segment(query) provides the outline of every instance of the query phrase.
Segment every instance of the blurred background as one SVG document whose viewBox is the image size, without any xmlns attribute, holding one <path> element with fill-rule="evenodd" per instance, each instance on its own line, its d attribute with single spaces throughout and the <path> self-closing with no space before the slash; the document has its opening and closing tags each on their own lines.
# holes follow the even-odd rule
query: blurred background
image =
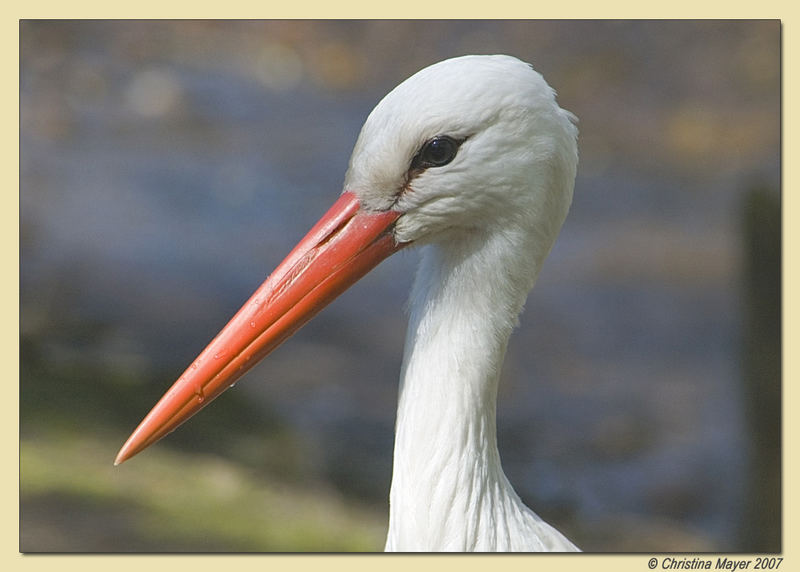
<svg viewBox="0 0 800 572">
<path fill-rule="evenodd" d="M 351 148 L 367 113 L 388 90 L 419 69 L 441 59 L 469 53 L 508 53 L 530 62 L 559 93 L 559 104 L 580 117 L 580 163 L 572 210 L 510 344 L 498 403 L 499 445 L 506 473 L 525 502 L 587 551 L 780 551 L 780 140 L 781 30 L 779 21 L 21 21 L 21 45 L 21 370 L 20 549 L 25 552 L 168 551 L 381 551 L 386 531 L 397 386 L 406 319 L 404 307 L 418 255 L 409 250 L 382 264 L 207 409 L 153 448 L 118 468 L 111 466 L 116 452 L 146 412 L 339 194 Z"/>
</svg>

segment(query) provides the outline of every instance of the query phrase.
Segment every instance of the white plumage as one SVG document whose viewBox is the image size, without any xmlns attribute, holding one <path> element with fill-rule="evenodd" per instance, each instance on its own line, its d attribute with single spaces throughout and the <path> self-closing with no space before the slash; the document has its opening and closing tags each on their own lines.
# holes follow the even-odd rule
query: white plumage
<svg viewBox="0 0 800 572">
<path fill-rule="evenodd" d="M 496 440 L 496 399 L 499 376 L 510 333 L 570 207 L 578 157 L 574 116 L 558 107 L 553 91 L 529 65 L 509 56 L 467 56 L 440 62 L 415 74 L 388 94 L 370 114 L 357 141 L 345 179 L 345 194 L 325 218 L 322 232 L 311 232 L 171 389 L 151 413 L 119 453 L 119 463 L 149 445 L 205 404 L 191 402 L 195 395 L 216 397 L 249 366 L 250 357 L 260 358 L 267 353 L 265 338 L 283 340 L 294 331 L 270 333 L 295 306 L 257 324 L 288 291 L 299 290 L 298 304 L 318 295 L 320 303 L 290 322 L 300 324 L 378 262 L 406 244 L 422 245 L 422 256 L 411 296 L 411 309 L 400 383 L 387 551 L 572 551 L 578 548 L 523 504 L 502 471 Z M 193 370 L 207 366 L 202 357 L 221 349 L 232 356 L 229 371 L 209 368 L 199 379 Z M 368 259 L 345 285 L 329 288 L 327 280 L 362 256 Z M 372 224 L 377 230 L 349 254 L 341 254 L 340 237 L 366 231 Z M 229 339 L 249 329 L 257 330 L 238 346 Z M 317 293 L 315 283 L 331 289 L 331 295 Z M 383 250 L 377 254 L 363 254 L 375 245 Z M 317 263 L 327 257 L 335 259 L 335 264 Z M 312 286 L 301 285 L 307 275 Z"/>
<path fill-rule="evenodd" d="M 360 196 L 365 204 L 385 209 L 390 199 L 403 214 L 394 229 L 400 242 L 426 243 L 412 293 L 410 320 L 401 375 L 387 550 L 529 550 L 575 550 L 571 543 L 522 504 L 502 471 L 497 447 L 495 414 L 498 379 L 509 337 L 543 261 L 554 241 L 570 205 L 577 161 L 576 130 L 570 114 L 557 107 L 552 90 L 529 65 L 508 56 L 475 56 L 448 60 L 420 71 L 387 95 L 369 116 L 356 145 L 344 186 Z M 464 141 L 451 163 L 424 171 L 397 197 L 411 158 L 425 141 L 442 133 Z"/>
</svg>

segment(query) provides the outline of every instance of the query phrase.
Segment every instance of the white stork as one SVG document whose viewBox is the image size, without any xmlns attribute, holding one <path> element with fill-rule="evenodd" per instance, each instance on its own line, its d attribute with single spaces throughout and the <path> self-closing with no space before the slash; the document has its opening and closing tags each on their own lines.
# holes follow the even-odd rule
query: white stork
<svg viewBox="0 0 800 572">
<path fill-rule="evenodd" d="M 421 246 L 421 260 L 411 295 L 411 309 L 400 381 L 387 551 L 574 551 L 578 548 L 521 502 L 502 470 L 496 441 L 496 394 L 507 342 L 543 262 L 559 232 L 571 202 L 578 158 L 575 117 L 557 105 L 554 92 L 531 66 L 511 56 L 464 56 L 440 62 L 418 72 L 390 92 L 369 115 L 356 142 L 340 198 L 165 394 L 123 446 L 116 460 L 118 465 L 167 434 L 233 384 L 243 374 L 337 296 L 389 255 L 409 245 Z"/>
</svg>

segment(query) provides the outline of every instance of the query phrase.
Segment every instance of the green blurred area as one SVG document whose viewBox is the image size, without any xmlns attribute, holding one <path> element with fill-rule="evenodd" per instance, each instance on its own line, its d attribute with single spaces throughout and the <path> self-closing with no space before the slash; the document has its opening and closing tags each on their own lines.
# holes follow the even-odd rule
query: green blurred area
<svg viewBox="0 0 800 572">
<path fill-rule="evenodd" d="M 211 424 L 192 434 L 192 442 L 179 431 L 163 446 L 129 464 L 114 468 L 112 459 L 126 435 L 118 420 L 137 416 L 151 405 L 125 371 L 96 367 L 76 360 L 68 366 L 38 360 L 35 344 L 23 340 L 22 375 L 26 382 L 21 393 L 21 551 L 91 552 L 98 551 L 250 551 L 262 550 L 299 551 L 375 550 L 381 546 L 380 518 L 368 511 L 355 509 L 334 492 L 297 481 L 298 446 L 284 426 L 234 393 L 208 410 Z M 92 392 L 79 391 L 87 379 L 104 378 L 104 391 Z M 190 454 L 181 450 L 201 444 L 205 454 Z M 224 450 L 224 459 L 213 454 Z"/>
<path fill-rule="evenodd" d="M 303 486 L 254 471 L 234 461 L 210 455 L 187 454 L 166 447 L 137 461 L 135 466 L 114 467 L 108 457 L 118 442 L 97 436 L 66 435 L 62 432 L 21 439 L 22 512 L 20 550 L 33 553 L 45 548 L 47 552 L 205 552 L 298 551 L 327 552 L 381 550 L 385 528 L 380 515 L 343 500 L 336 492 L 322 487 Z"/>
<path fill-rule="evenodd" d="M 139 416 L 152 405 L 126 370 L 97 366 L 76 356 L 67 364 L 41 360 L 35 342 L 22 339 L 21 443 L 20 476 L 21 524 L 20 551 L 26 552 L 100 552 L 161 551 L 178 552 L 317 551 L 380 551 L 385 531 L 382 514 L 371 507 L 363 507 L 322 483 L 304 481 L 300 456 L 303 446 L 281 421 L 233 392 L 208 409 L 207 419 L 192 432 L 177 432 L 166 442 L 128 463 L 114 468 L 112 460 L 127 435 L 119 420 Z M 102 391 L 85 392 L 86 380 L 103 379 Z"/>
</svg>

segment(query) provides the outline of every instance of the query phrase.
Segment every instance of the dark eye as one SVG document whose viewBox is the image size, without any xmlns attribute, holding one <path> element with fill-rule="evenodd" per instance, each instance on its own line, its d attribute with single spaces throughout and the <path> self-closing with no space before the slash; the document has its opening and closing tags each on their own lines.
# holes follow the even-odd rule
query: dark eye
<svg viewBox="0 0 800 572">
<path fill-rule="evenodd" d="M 427 141 L 414 158 L 412 162 L 412 168 L 421 169 L 432 167 L 439 167 L 450 163 L 455 157 L 461 142 L 455 140 L 448 136 L 437 136 Z"/>
</svg>

